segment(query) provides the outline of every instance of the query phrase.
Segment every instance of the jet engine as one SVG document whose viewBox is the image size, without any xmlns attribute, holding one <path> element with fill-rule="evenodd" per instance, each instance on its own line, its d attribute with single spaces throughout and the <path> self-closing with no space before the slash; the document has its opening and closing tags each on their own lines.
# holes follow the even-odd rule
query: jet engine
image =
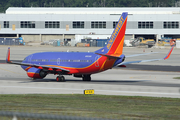
<svg viewBox="0 0 180 120">
<path fill-rule="evenodd" d="M 43 69 L 31 68 L 27 71 L 27 75 L 31 78 L 38 78 L 42 79 L 42 78 L 46 77 L 47 73 L 48 72 L 41 70 Z"/>
</svg>

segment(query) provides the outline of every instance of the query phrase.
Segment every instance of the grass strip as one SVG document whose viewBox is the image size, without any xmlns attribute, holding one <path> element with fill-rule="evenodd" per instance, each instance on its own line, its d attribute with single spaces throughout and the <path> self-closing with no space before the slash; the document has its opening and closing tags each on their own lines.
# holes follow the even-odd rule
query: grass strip
<svg viewBox="0 0 180 120">
<path fill-rule="evenodd" d="M 180 99 L 176 98 L 164 98 L 150 97 L 128 96 L 119 96 L 97 95 L 91 95 L 69 94 L 58 94 L 60 95 L 54 94 L 26 94 L 24 95 L 0 95 L 0 110 L 13 111 L 19 112 L 38 113 L 52 114 L 63 115 L 77 116 L 90 117 L 103 118 L 120 119 L 180 119 Z"/>
</svg>

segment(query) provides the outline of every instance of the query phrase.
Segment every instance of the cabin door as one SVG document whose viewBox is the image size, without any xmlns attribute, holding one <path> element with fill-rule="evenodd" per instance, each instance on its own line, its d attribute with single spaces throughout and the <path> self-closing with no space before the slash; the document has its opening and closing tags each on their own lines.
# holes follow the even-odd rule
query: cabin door
<svg viewBox="0 0 180 120">
<path fill-rule="evenodd" d="M 58 58 L 57 61 L 57 65 L 60 65 L 60 58 Z"/>
</svg>

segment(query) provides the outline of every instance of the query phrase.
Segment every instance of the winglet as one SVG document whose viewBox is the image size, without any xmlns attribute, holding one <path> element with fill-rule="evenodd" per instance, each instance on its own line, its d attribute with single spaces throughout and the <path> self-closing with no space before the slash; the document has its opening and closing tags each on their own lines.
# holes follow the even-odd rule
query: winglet
<svg viewBox="0 0 180 120">
<path fill-rule="evenodd" d="M 168 53 L 166 57 L 164 57 L 164 60 L 168 59 L 170 56 L 173 50 L 174 46 L 174 44 Z"/>
<path fill-rule="evenodd" d="M 6 61 L 8 63 L 12 62 L 10 60 L 10 47 L 9 47 L 7 52 Z"/>
</svg>

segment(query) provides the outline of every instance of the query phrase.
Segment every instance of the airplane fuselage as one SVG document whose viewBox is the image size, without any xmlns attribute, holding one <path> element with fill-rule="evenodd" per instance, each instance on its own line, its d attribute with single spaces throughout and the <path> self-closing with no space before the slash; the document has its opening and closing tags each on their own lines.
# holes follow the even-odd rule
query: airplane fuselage
<svg viewBox="0 0 180 120">
<path fill-rule="evenodd" d="M 51 66 L 55 67 L 59 67 L 70 70 L 71 71 L 65 74 L 91 74 L 104 71 L 105 70 L 110 69 L 117 64 L 122 62 L 122 59 L 110 59 L 105 56 L 101 56 L 96 54 L 92 52 L 43 52 L 39 53 L 35 53 L 30 55 L 26 57 L 22 63 L 27 63 L 41 65 Z M 22 66 L 23 69 L 27 71 L 28 66 Z M 124 57 L 122 54 L 122 58 Z"/>
</svg>

